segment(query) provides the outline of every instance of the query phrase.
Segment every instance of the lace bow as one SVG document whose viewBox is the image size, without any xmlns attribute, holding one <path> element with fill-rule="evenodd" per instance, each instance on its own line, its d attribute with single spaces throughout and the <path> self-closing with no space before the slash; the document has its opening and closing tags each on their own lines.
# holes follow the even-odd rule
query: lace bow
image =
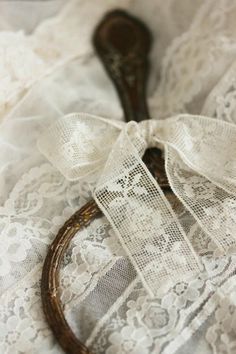
<svg viewBox="0 0 236 354">
<path fill-rule="evenodd" d="M 61 172 L 67 179 L 74 180 L 99 176 L 93 194 L 96 201 L 116 232 L 120 242 L 150 295 L 155 296 L 164 288 L 169 287 L 177 281 L 185 281 L 202 270 L 203 265 L 164 194 L 140 158 L 147 147 L 162 147 L 165 153 L 166 169 L 171 188 L 197 222 L 198 232 L 195 237 L 200 237 L 201 232 L 206 232 L 210 237 L 219 255 L 234 250 L 236 237 L 236 200 L 235 196 L 236 186 L 236 160 L 235 156 L 236 146 L 236 127 L 229 123 L 202 116 L 180 115 L 164 120 L 148 120 L 138 123 L 134 122 L 124 123 L 84 114 L 71 114 L 59 120 L 40 137 L 38 144 L 40 150 Z"/>
</svg>

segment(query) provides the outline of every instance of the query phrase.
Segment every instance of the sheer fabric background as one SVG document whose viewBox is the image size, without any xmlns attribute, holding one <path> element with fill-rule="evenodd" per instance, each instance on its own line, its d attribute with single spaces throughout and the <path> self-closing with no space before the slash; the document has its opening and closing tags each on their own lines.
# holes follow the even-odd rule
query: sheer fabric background
<svg viewBox="0 0 236 354">
<path fill-rule="evenodd" d="M 151 1 L 146 4 L 142 1 L 100 1 L 97 7 L 93 1 L 81 0 L 64 2 L 51 0 L 46 2 L 1 2 L 0 7 L 0 112 L 1 116 L 0 143 L 0 213 L 1 217 L 0 258 L 0 353 L 60 353 L 61 350 L 55 342 L 42 313 L 40 294 L 40 281 L 42 266 L 48 246 L 65 220 L 91 197 L 88 183 L 69 182 L 39 152 L 36 143 L 38 138 L 48 125 L 65 114 L 78 111 L 92 113 L 113 119 L 123 119 L 121 108 L 114 90 L 93 50 L 90 39 L 94 27 L 104 13 L 115 7 L 121 7 L 140 17 L 153 30 L 154 42 L 151 58 L 152 69 L 149 84 L 149 105 L 153 119 L 162 119 L 184 112 L 207 115 L 214 118 L 235 122 L 236 32 L 235 22 L 236 1 L 189 1 L 185 0 Z M 219 258 L 214 255 L 214 248 L 205 234 L 200 240 L 194 237 L 197 226 L 189 216 L 183 213 L 179 216 L 206 268 L 202 275 L 188 284 L 178 283 L 167 293 L 152 301 L 148 297 L 104 216 L 77 235 L 65 257 L 61 274 L 62 300 L 65 306 L 66 317 L 77 335 L 96 353 L 182 353 L 213 353 L 234 353 L 236 348 L 236 315 L 235 255 Z M 33 15 L 28 15 L 31 8 Z"/>
</svg>

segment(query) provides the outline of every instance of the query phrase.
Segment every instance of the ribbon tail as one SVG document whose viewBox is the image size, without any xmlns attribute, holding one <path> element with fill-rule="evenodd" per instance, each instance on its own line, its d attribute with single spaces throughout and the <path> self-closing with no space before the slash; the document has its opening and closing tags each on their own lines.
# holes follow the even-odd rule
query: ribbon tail
<svg viewBox="0 0 236 354">
<path fill-rule="evenodd" d="M 224 255 L 228 253 L 235 253 L 236 249 L 236 198 L 233 194 L 229 194 L 225 189 L 220 187 L 212 181 L 203 176 L 198 174 L 183 161 L 177 151 L 171 147 L 167 147 L 166 150 L 166 170 L 171 187 L 174 192 L 182 202 L 185 207 L 197 222 L 201 228 L 211 239 L 217 250 L 217 255 Z"/>
<path fill-rule="evenodd" d="M 166 158 L 166 170 L 171 187 L 186 208 L 192 215 L 204 232 L 209 235 L 218 250 L 217 255 L 227 254 L 236 251 L 236 161 L 235 157 L 236 145 L 236 126 L 230 123 L 202 116 L 196 116 L 183 114 L 158 123 L 162 130 L 161 139 L 156 138 L 157 142 L 161 140 L 165 146 Z"/>
<path fill-rule="evenodd" d="M 194 275 L 198 275 L 202 267 L 197 256 L 162 191 L 142 161 L 139 152 L 145 148 L 143 140 L 136 137 L 135 143 L 131 141 L 125 128 L 121 133 L 109 156 L 106 166 L 94 193 L 94 198 L 114 229 L 131 262 L 134 266 L 145 288 L 151 296 L 156 296 L 179 281 L 186 281 Z"/>
</svg>

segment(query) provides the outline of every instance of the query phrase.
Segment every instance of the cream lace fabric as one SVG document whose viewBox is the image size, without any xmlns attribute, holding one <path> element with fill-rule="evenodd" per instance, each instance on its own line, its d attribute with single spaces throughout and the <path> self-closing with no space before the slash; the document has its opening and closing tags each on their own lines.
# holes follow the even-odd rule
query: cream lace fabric
<svg viewBox="0 0 236 354">
<path fill-rule="evenodd" d="M 158 142 L 163 145 L 165 129 L 170 131 L 172 120 L 187 120 L 181 127 L 181 135 L 186 143 L 187 152 L 194 150 L 194 155 L 186 160 L 186 152 L 172 147 L 166 150 L 166 167 L 172 187 L 185 207 L 176 214 L 167 208 L 196 258 L 197 274 L 177 274 L 168 286 L 160 288 L 155 284 L 155 296 L 151 297 L 148 289 L 111 224 L 111 216 L 107 215 L 93 222 L 91 226 L 78 233 L 65 257 L 61 271 L 61 297 L 68 322 L 81 340 L 95 353 L 167 354 L 210 353 L 236 353 L 236 292 L 235 219 L 236 212 L 235 191 L 235 168 L 236 60 L 236 1 L 152 1 L 144 6 L 143 1 L 99 2 L 100 6 L 95 6 L 93 1 L 68 1 L 53 17 L 41 20 L 39 25 L 28 33 L 9 30 L 0 32 L 1 68 L 0 90 L 2 118 L 0 137 L 1 234 L 0 241 L 0 353 L 61 353 L 43 317 L 40 296 L 40 282 L 42 266 L 48 246 L 65 220 L 91 197 L 91 191 L 98 182 L 99 170 L 95 164 L 93 177 L 80 180 L 64 177 L 59 160 L 42 154 L 36 144 L 50 124 L 69 126 L 70 121 L 62 117 L 68 113 L 83 111 L 110 119 L 97 135 L 95 122 L 93 126 L 95 132 L 86 129 L 90 117 L 84 118 L 86 136 L 94 133 L 107 144 L 93 146 L 94 141 L 84 141 L 79 134 L 72 134 L 74 141 L 66 146 L 53 144 L 57 156 L 73 157 L 78 145 L 93 156 L 93 148 L 101 148 L 100 163 L 104 164 L 108 155 L 105 145 L 114 144 L 118 133 L 123 126 L 121 109 L 112 86 L 93 52 L 89 39 L 95 25 L 104 12 L 118 5 L 141 17 L 153 31 L 155 43 L 151 58 L 153 70 L 149 90 L 149 104 L 154 123 L 152 129 L 162 128 Z M 128 128 L 134 132 L 130 139 L 140 153 L 146 146 L 138 143 L 136 131 L 145 132 L 144 141 L 151 143 L 150 134 L 135 125 Z M 133 175 L 133 179 L 125 184 L 139 195 L 144 192 L 137 176 Z M 154 215 L 145 208 L 139 217 L 142 225 L 148 225 Z M 204 158 L 192 160 L 197 151 Z M 161 217 L 155 219 L 160 231 Z M 5 25 L 0 17 L 1 29 Z M 119 193 L 123 185 L 118 183 Z M 203 115 L 205 124 L 200 124 Z M 115 209 L 120 206 L 118 199 Z"/>
</svg>

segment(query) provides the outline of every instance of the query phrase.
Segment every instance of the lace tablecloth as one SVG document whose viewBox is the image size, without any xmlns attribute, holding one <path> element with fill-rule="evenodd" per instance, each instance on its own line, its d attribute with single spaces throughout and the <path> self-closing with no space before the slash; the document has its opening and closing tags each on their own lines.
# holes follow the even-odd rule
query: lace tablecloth
<svg viewBox="0 0 236 354">
<path fill-rule="evenodd" d="M 101 115 L 110 119 L 123 120 L 122 111 L 115 92 L 92 48 L 91 35 L 95 26 L 105 12 L 116 7 L 123 8 L 140 17 L 153 31 L 154 43 L 151 55 L 152 68 L 149 85 L 149 104 L 152 118 L 164 119 L 179 113 L 201 114 L 232 123 L 236 123 L 236 0 L 198 0 L 194 1 L 182 0 L 150 1 L 146 3 L 140 0 L 100 1 L 99 5 L 89 0 L 76 0 L 65 2 L 52 0 L 47 2 L 0 2 L 0 115 L 2 123 L 0 127 L 0 218 L 0 354 L 61 353 L 46 323 L 42 311 L 40 293 L 40 281 L 43 262 L 49 245 L 64 221 L 90 198 L 90 184 L 85 182 L 70 182 L 38 151 L 37 139 L 49 124 L 70 112 L 81 111 Z M 204 271 L 196 278 L 187 283 L 179 282 L 165 293 L 150 299 L 105 217 L 94 221 L 91 226 L 78 233 L 64 259 L 61 275 L 62 300 L 67 319 L 76 334 L 94 353 L 121 354 L 156 353 L 169 354 L 236 353 L 236 258 L 234 254 L 219 258 L 210 239 L 205 233 L 195 238 L 199 226 L 188 214 L 182 213 L 179 218 L 204 266 Z M 187 193 L 199 193 L 205 201 L 209 196 L 200 182 L 199 190 L 188 190 Z M 229 205 L 229 211 L 235 219 L 236 205 Z M 32 17 L 25 11 L 30 8 L 37 14 Z M 216 220 L 216 227 L 225 221 L 222 213 L 222 220 Z"/>
</svg>

